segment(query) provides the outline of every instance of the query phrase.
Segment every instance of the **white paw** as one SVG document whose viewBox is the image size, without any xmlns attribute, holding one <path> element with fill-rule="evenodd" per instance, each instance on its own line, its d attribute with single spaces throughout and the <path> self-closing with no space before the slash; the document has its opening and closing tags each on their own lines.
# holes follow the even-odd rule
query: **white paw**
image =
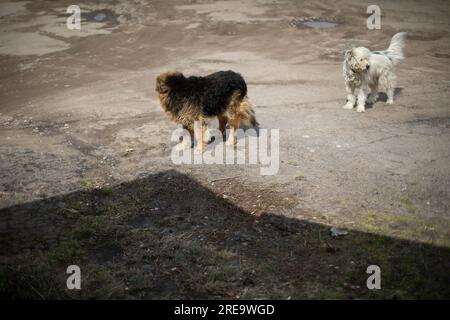
<svg viewBox="0 0 450 320">
<path fill-rule="evenodd" d="M 365 112 L 365 107 L 363 106 L 357 106 L 357 112 Z"/>
<path fill-rule="evenodd" d="M 353 109 L 354 106 L 352 104 L 348 104 L 348 103 L 344 105 L 343 108 L 346 109 Z"/>
<path fill-rule="evenodd" d="M 391 99 L 390 99 L 386 101 L 387 106 L 388 105 L 391 105 L 395 102 Z"/>
</svg>

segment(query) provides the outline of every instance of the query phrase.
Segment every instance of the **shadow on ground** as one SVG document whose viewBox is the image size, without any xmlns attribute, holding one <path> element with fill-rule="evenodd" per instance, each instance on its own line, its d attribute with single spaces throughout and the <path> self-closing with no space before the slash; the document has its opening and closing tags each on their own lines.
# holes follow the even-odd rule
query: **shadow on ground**
<svg viewBox="0 0 450 320">
<path fill-rule="evenodd" d="M 8 208 L 1 210 L 0 245 L 1 262 L 0 283 L 0 296 L 7 299 L 28 298 L 46 299 L 53 298 L 126 298 L 130 299 L 197 298 L 349 298 L 450 298 L 449 249 L 355 231 L 340 239 L 331 238 L 327 226 L 268 213 L 254 215 L 241 209 L 189 177 L 174 171 L 166 171 L 107 189 L 81 191 Z M 66 290 L 66 267 L 73 264 L 80 265 L 82 276 L 82 289 L 78 291 Z M 382 289 L 373 291 L 366 289 L 366 267 L 373 264 L 380 265 L 382 272 Z M 258 193 L 237 183 L 235 187 L 255 198 Z"/>
<path fill-rule="evenodd" d="M 388 98 L 386 93 L 384 92 L 378 92 L 378 96 L 376 101 L 374 102 L 382 102 L 386 103 Z M 403 90 L 403 88 L 397 87 L 394 91 L 394 100 L 400 96 Z M 374 104 L 375 103 L 366 102 L 366 106 L 368 109 L 373 108 Z"/>
<path fill-rule="evenodd" d="M 377 101 L 386 102 L 387 102 L 387 94 L 384 92 L 380 92 L 378 97 Z M 397 87 L 394 91 L 394 99 L 395 99 L 402 94 L 403 88 Z"/>
</svg>

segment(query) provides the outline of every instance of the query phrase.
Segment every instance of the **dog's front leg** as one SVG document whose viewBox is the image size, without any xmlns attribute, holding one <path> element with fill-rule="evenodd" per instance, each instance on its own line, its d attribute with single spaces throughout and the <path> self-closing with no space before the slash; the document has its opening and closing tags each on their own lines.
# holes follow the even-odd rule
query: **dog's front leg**
<svg viewBox="0 0 450 320">
<path fill-rule="evenodd" d="M 354 87 L 350 86 L 346 84 L 347 98 L 346 104 L 342 107 L 345 109 L 353 109 L 354 106 L 356 101 L 356 98 L 354 94 Z"/>
<path fill-rule="evenodd" d="M 367 88 L 365 87 L 361 87 L 359 90 L 357 101 L 357 112 L 365 112 L 365 106 L 367 94 Z"/>
<path fill-rule="evenodd" d="M 231 119 L 229 136 L 226 142 L 226 145 L 231 146 L 235 145 L 237 142 L 236 130 L 238 130 L 240 126 L 240 121 L 241 121 L 239 116 L 236 116 L 232 121 Z"/>
<path fill-rule="evenodd" d="M 181 144 L 178 145 L 178 149 L 181 150 L 183 150 L 187 148 L 191 148 L 194 142 L 194 133 L 193 128 L 189 125 L 183 125 L 183 129 L 189 133 L 189 137 L 185 134 L 183 135 L 183 139 Z"/>
</svg>

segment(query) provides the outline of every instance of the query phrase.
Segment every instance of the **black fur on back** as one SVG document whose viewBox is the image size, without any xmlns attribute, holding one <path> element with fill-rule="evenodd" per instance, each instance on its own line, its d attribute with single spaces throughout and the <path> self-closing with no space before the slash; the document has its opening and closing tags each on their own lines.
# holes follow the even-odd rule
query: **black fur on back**
<svg viewBox="0 0 450 320">
<path fill-rule="evenodd" d="M 226 109 L 231 97 L 234 92 L 238 91 L 243 99 L 247 95 L 247 87 L 245 81 L 241 75 L 232 71 L 221 71 L 202 77 L 193 76 L 185 78 L 183 74 L 178 73 L 170 77 L 165 81 L 168 88 L 168 109 L 177 114 L 183 106 L 187 103 L 201 108 L 202 114 L 209 117 L 216 116 L 222 114 Z"/>
</svg>

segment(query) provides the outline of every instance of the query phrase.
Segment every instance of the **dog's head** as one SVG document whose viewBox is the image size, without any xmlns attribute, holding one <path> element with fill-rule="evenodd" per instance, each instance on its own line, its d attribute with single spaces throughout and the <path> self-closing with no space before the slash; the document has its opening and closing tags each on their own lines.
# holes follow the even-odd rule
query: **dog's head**
<svg viewBox="0 0 450 320">
<path fill-rule="evenodd" d="M 156 82 L 156 86 L 155 91 L 159 93 L 159 94 L 163 94 L 168 93 L 173 86 L 178 82 L 184 78 L 183 74 L 179 72 L 167 72 L 162 74 L 161 74 L 157 77 Z"/>
<path fill-rule="evenodd" d="M 361 73 L 369 69 L 370 67 L 369 60 L 369 56 L 370 50 L 364 47 L 356 47 L 358 48 L 353 48 L 345 51 L 344 55 L 345 59 L 345 61 L 350 67 L 354 72 Z"/>
</svg>

